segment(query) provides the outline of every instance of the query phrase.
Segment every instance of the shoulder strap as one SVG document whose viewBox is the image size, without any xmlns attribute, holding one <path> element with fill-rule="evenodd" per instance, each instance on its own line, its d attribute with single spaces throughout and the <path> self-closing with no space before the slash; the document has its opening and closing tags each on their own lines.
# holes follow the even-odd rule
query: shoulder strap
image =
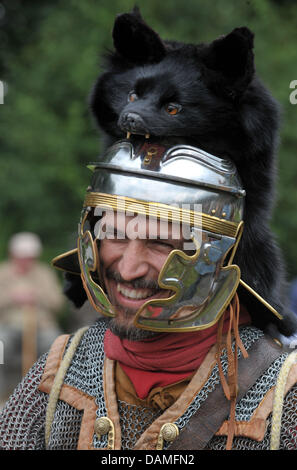
<svg viewBox="0 0 297 470">
<path fill-rule="evenodd" d="M 87 331 L 88 327 L 85 327 L 80 329 L 76 332 L 66 353 L 61 363 L 56 375 L 50 392 L 49 397 L 46 414 L 45 431 L 45 437 L 46 449 L 48 446 L 52 424 L 56 408 L 57 403 L 64 380 L 65 376 L 70 365 L 74 355 L 83 335 Z"/>
<path fill-rule="evenodd" d="M 289 354 L 282 366 L 276 384 L 272 415 L 271 437 L 270 444 L 270 450 L 279 450 L 280 441 L 281 421 L 282 415 L 284 398 L 285 394 L 285 390 L 289 374 L 292 368 L 297 362 L 297 349 Z"/>
<path fill-rule="evenodd" d="M 230 410 L 230 403 L 226 398 L 221 383 L 215 389 L 191 418 L 186 426 L 175 440 L 170 446 L 169 450 L 202 450 L 207 444 L 220 427 L 223 422 L 228 418 Z M 268 367 L 271 363 L 275 361 L 283 351 L 271 338 L 265 335 L 253 344 L 249 349 L 247 358 L 241 357 L 238 362 L 238 385 L 239 389 L 237 401 L 241 399 Z"/>
</svg>

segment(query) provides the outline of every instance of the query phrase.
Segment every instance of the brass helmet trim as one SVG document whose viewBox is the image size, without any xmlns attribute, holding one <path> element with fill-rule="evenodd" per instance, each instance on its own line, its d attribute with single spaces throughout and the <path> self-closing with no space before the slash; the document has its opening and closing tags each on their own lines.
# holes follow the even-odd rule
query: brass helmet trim
<svg viewBox="0 0 297 470">
<path fill-rule="evenodd" d="M 170 222 L 182 222 L 189 223 L 189 225 L 202 228 L 211 232 L 232 237 L 236 237 L 240 223 L 232 222 L 204 213 L 198 213 L 192 210 L 169 205 L 121 196 L 110 194 L 91 192 L 86 195 L 84 203 L 84 207 L 96 207 L 107 210 L 128 212 L 132 211 L 142 215 L 156 217 L 161 220 L 166 220 Z"/>
</svg>

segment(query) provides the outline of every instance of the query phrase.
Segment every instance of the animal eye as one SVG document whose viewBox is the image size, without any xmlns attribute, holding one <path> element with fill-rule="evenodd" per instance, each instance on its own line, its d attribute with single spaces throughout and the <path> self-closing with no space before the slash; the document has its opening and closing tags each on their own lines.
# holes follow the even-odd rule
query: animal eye
<svg viewBox="0 0 297 470">
<path fill-rule="evenodd" d="M 138 99 L 138 97 L 136 93 L 133 90 L 129 92 L 128 96 L 128 100 L 129 102 L 133 102 Z"/>
<path fill-rule="evenodd" d="M 171 115 L 175 115 L 180 112 L 182 108 L 181 105 L 173 103 L 169 103 L 165 106 L 165 110 Z"/>
</svg>

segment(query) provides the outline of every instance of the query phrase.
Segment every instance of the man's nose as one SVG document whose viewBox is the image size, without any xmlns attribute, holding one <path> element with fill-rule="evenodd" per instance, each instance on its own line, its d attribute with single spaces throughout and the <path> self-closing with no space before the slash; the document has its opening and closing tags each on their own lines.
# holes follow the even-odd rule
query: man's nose
<svg viewBox="0 0 297 470">
<path fill-rule="evenodd" d="M 142 240 L 131 240 L 127 242 L 125 247 L 120 260 L 117 267 L 119 272 L 124 280 L 129 281 L 144 276 L 148 273 L 149 267 L 148 261 L 146 255 L 146 251 L 145 246 Z"/>
</svg>

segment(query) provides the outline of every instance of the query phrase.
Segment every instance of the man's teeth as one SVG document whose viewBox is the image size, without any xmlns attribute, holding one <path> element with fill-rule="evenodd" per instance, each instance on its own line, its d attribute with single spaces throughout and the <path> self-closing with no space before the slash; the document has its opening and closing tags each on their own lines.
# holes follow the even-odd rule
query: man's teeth
<svg viewBox="0 0 297 470">
<path fill-rule="evenodd" d="M 120 293 L 126 297 L 133 299 L 143 299 L 151 296 L 153 294 L 152 293 L 151 289 L 133 289 L 125 287 L 119 284 L 117 284 L 117 289 Z"/>
</svg>

